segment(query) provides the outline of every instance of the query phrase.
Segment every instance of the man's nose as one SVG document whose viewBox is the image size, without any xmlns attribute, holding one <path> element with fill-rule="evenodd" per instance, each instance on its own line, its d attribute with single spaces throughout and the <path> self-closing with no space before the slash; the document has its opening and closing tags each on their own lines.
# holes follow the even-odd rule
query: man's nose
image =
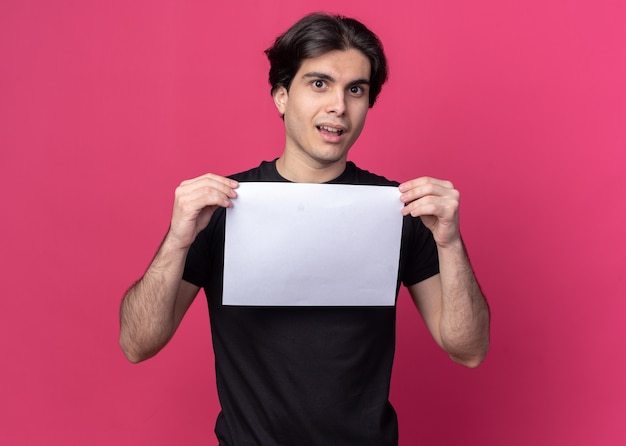
<svg viewBox="0 0 626 446">
<path fill-rule="evenodd" d="M 336 114 L 337 115 L 344 115 L 346 108 L 345 97 L 345 93 L 342 91 L 336 91 L 330 96 L 328 105 L 327 106 L 327 112 Z"/>
</svg>

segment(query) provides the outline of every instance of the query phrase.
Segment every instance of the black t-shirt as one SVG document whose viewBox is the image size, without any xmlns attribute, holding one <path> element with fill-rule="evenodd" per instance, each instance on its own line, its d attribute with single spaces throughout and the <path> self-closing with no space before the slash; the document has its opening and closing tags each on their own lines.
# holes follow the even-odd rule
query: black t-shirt
<svg viewBox="0 0 626 446">
<path fill-rule="evenodd" d="M 388 400 L 391 372 L 395 348 L 396 307 L 270 307 L 222 306 L 225 209 L 219 207 L 206 228 L 198 235 L 188 254 L 183 279 L 204 288 L 208 301 L 215 358 L 217 388 L 222 409 L 214 429 L 222 446 L 261 445 L 328 445 L 388 446 L 397 445 L 398 430 L 396 414 Z M 398 281 L 410 286 L 438 273 L 437 251 L 432 235 L 419 218 L 404 217 Z M 399 184 L 363 170 L 348 161 L 345 172 L 328 183 L 395 186 Z M 231 176 L 241 182 L 287 182 L 279 175 L 274 162 L 261 162 L 259 167 Z"/>
</svg>

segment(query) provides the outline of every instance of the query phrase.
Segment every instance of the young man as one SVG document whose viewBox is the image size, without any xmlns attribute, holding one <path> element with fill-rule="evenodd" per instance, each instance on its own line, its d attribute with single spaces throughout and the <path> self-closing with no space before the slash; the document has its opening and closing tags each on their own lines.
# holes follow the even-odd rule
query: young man
<svg viewBox="0 0 626 446">
<path fill-rule="evenodd" d="M 316 13 L 300 20 L 267 50 L 273 99 L 284 120 L 286 139 L 283 154 L 276 160 L 228 178 L 210 173 L 184 182 L 177 188 L 170 229 L 145 275 L 129 289 L 121 305 L 120 344 L 129 361 L 138 362 L 153 356 L 170 340 L 200 288 L 204 287 L 209 306 L 218 389 L 222 410 L 214 429 L 221 445 L 396 445 L 398 434 L 396 415 L 388 400 L 395 336 L 395 307 L 239 307 L 222 305 L 225 211 L 237 197 L 236 190 L 240 181 L 301 182 L 398 186 L 401 193 L 403 224 L 398 280 L 407 286 L 434 339 L 455 361 L 470 367 L 478 366 L 487 352 L 489 340 L 489 312 L 467 258 L 458 227 L 459 194 L 450 182 L 424 177 L 399 184 L 360 169 L 347 160 L 348 152 L 362 130 L 369 107 L 373 105 L 388 73 L 381 43 L 373 33 L 356 20 Z"/>
</svg>

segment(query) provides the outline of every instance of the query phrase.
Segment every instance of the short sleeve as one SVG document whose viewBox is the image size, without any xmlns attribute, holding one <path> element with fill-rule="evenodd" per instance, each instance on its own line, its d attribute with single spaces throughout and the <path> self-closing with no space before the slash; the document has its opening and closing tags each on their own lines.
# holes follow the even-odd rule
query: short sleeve
<svg viewBox="0 0 626 446">
<path fill-rule="evenodd" d="M 403 284 L 408 287 L 422 281 L 439 273 L 439 262 L 437 248 L 434 239 L 430 230 L 424 225 L 419 217 L 405 216 L 403 224 L 403 232 L 401 248 L 401 265 L 400 278 Z"/>
<path fill-rule="evenodd" d="M 218 208 L 215 212 L 206 228 L 200 232 L 191 246 L 187 255 L 183 276 L 183 280 L 187 281 L 195 285 L 206 289 L 215 279 L 215 275 L 221 275 L 221 266 L 223 266 L 225 210 L 224 208 Z"/>
</svg>

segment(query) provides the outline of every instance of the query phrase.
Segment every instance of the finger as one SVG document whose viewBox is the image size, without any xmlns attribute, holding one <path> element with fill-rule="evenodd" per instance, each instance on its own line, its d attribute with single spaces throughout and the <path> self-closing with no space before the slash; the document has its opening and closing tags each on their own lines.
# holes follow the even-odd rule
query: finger
<svg viewBox="0 0 626 446">
<path fill-rule="evenodd" d="M 437 210 L 438 204 L 432 200 L 430 200 L 428 196 L 427 197 L 412 201 L 402 208 L 402 215 L 406 216 L 410 214 L 411 216 L 415 217 L 427 215 L 437 215 Z"/>
<path fill-rule="evenodd" d="M 454 188 L 451 182 L 446 180 L 442 180 L 435 178 L 424 176 L 403 183 L 399 185 L 400 192 L 405 192 L 411 189 L 418 188 L 425 186 L 431 185 L 437 185 L 446 188 Z"/>
<path fill-rule="evenodd" d="M 210 188 L 218 191 L 231 198 L 235 198 L 237 195 L 234 189 L 238 187 L 238 182 L 229 178 L 224 177 L 213 174 L 206 174 L 196 178 L 184 181 L 179 185 L 181 195 L 189 193 L 196 190 L 205 190 L 205 193 L 211 193 Z"/>
<path fill-rule="evenodd" d="M 429 196 L 413 201 L 402 208 L 402 216 L 410 215 L 414 217 L 433 216 L 441 220 L 453 220 L 457 219 L 459 206 L 459 202 L 456 200 L 449 197 L 442 197 Z"/>
<path fill-rule="evenodd" d="M 211 186 L 205 187 L 198 187 L 181 197 L 181 201 L 190 207 L 190 209 L 196 210 L 200 210 L 205 207 L 217 205 L 223 207 L 228 207 L 232 206 L 231 199 L 236 197 L 235 192 L 230 189 L 227 189 L 231 192 L 226 192 Z"/>
<path fill-rule="evenodd" d="M 448 182 L 428 182 L 407 190 L 401 194 L 400 199 L 404 204 L 427 197 L 432 196 L 436 197 L 449 198 L 453 200 L 458 200 L 460 196 L 459 192 L 453 188 L 452 183 Z"/>
<path fill-rule="evenodd" d="M 200 187 L 212 184 L 217 188 L 227 192 L 227 188 L 231 190 L 237 188 L 239 184 L 236 180 L 225 177 L 211 173 L 208 173 L 192 179 L 186 180 L 181 183 L 181 186 Z"/>
<path fill-rule="evenodd" d="M 186 184 L 182 184 L 175 190 L 175 203 L 186 212 L 196 213 L 205 207 L 215 205 L 229 208 L 232 204 L 230 199 L 235 198 L 237 195 L 235 191 L 221 182 L 206 178 L 205 179 L 194 181 Z"/>
</svg>

